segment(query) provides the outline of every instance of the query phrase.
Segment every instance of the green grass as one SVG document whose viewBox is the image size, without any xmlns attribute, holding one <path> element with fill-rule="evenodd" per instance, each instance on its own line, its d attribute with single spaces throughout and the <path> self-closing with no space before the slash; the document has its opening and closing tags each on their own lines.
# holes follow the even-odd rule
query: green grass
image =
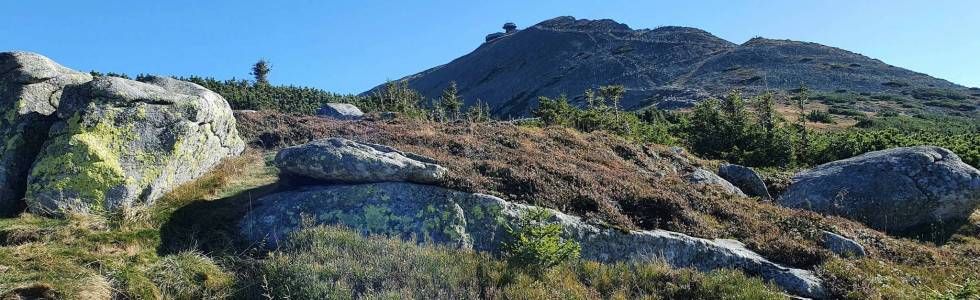
<svg viewBox="0 0 980 300">
<path fill-rule="evenodd" d="M 424 245 L 379 236 L 365 237 L 350 230 L 334 227 L 311 227 L 292 234 L 287 245 L 260 261 L 252 278 L 261 278 L 252 293 L 265 294 L 277 299 L 433 299 L 732 299 L 784 299 L 777 289 L 735 271 L 726 270 L 708 273 L 702 273 L 687 269 L 674 269 L 661 262 L 641 264 L 606 264 L 578 261 L 563 263 L 539 275 L 531 275 L 515 268 L 510 268 L 507 262 L 478 253 L 439 246 Z"/>
<path fill-rule="evenodd" d="M 179 208 L 196 201 L 206 200 L 249 184 L 257 184 L 271 179 L 262 159 L 251 153 L 241 157 L 226 160 L 215 170 L 199 179 L 181 186 L 165 196 L 154 209 L 146 211 L 132 211 L 128 217 L 103 217 L 71 215 L 63 219 L 46 218 L 25 213 L 15 218 L 0 220 L 0 295 L 50 295 L 65 299 L 107 299 L 112 296 L 125 298 L 148 299 L 197 299 L 220 298 L 230 293 L 233 275 L 207 257 L 196 252 L 164 253 L 158 251 L 162 241 L 160 229 Z"/>
</svg>

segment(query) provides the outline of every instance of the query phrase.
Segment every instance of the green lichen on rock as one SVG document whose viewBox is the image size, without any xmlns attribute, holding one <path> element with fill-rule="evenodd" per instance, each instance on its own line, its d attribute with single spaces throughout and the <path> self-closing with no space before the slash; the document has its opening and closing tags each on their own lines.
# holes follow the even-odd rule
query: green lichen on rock
<svg viewBox="0 0 980 300">
<path fill-rule="evenodd" d="M 27 197 L 31 211 L 58 215 L 68 211 L 84 213 L 125 213 L 128 208 L 146 207 L 180 184 L 199 177 L 216 165 L 223 157 L 240 153 L 245 148 L 233 125 L 230 109 L 221 97 L 196 85 L 167 78 L 150 77 L 147 83 L 112 77 L 100 77 L 72 91 L 59 106 L 58 116 L 65 119 L 52 130 L 54 136 L 47 142 L 31 173 Z"/>
<path fill-rule="evenodd" d="M 431 186 L 391 183 L 312 187 L 307 191 L 279 194 L 258 201 L 268 206 L 262 209 L 277 211 L 277 219 L 251 219 L 242 226 L 252 228 L 245 231 L 258 232 L 265 232 L 270 226 L 283 231 L 291 231 L 303 227 L 301 219 L 306 215 L 313 216 L 317 224 L 341 224 L 367 234 L 376 234 L 414 239 L 423 242 L 445 243 L 467 248 L 473 243 L 472 239 L 466 232 L 466 221 L 462 208 L 457 205 L 454 199 L 460 197 L 459 192 Z M 267 221 L 275 224 L 260 224 Z M 273 241 L 281 236 L 272 236 Z"/>
<path fill-rule="evenodd" d="M 120 158 L 127 150 L 127 144 L 137 138 L 128 127 L 122 127 L 114 125 L 114 113 L 109 112 L 104 115 L 104 119 L 95 124 L 87 125 L 80 121 L 80 115 L 76 114 L 67 121 L 67 132 L 50 140 L 46 152 L 35 164 L 31 173 L 31 178 L 42 178 L 47 180 L 30 184 L 26 197 L 32 201 L 44 200 L 40 192 L 69 195 L 78 200 L 89 203 L 85 209 L 91 212 L 104 212 L 105 197 L 109 190 L 131 182 L 120 163 Z M 28 203 L 33 206 L 39 203 Z M 66 210 L 70 207 L 60 207 Z"/>
</svg>

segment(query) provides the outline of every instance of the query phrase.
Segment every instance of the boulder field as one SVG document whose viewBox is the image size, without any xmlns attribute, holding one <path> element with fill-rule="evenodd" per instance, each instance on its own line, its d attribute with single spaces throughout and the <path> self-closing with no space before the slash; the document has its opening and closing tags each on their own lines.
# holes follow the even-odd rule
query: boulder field
<svg viewBox="0 0 980 300">
<path fill-rule="evenodd" d="M 980 171 L 966 164 L 955 154 L 949 150 L 939 147 L 921 146 L 897 148 L 871 152 L 854 157 L 821 165 L 796 175 L 787 191 L 778 200 L 783 206 L 810 210 L 821 213 L 846 217 L 887 232 L 901 232 L 920 226 L 967 219 L 980 205 Z"/>
<path fill-rule="evenodd" d="M 291 167 L 281 168 L 286 161 L 305 161 L 315 170 L 318 164 L 332 164 L 332 168 L 342 167 L 354 173 L 383 164 L 382 170 L 402 167 L 385 156 L 388 151 L 367 155 L 349 156 L 342 165 L 327 161 L 309 161 L 310 151 L 322 152 L 322 156 L 329 157 L 336 153 L 362 152 L 358 149 L 371 146 L 353 141 L 334 138 L 282 150 L 276 160 L 285 175 L 305 177 L 314 181 L 311 185 L 265 196 L 254 203 L 254 208 L 238 223 L 241 233 L 248 241 L 274 248 L 284 241 L 287 234 L 309 224 L 338 224 L 351 227 L 366 234 L 384 234 L 499 254 L 501 243 L 507 240 L 506 226 L 519 226 L 518 218 L 535 207 L 506 201 L 489 195 L 452 190 L 437 186 L 408 182 L 402 177 L 388 177 L 383 183 L 376 180 L 358 182 L 347 179 L 342 182 L 309 177 L 308 173 L 292 173 Z M 550 210 L 550 221 L 561 226 L 565 237 L 580 243 L 582 258 L 606 262 L 663 260 L 677 267 L 688 267 L 704 270 L 735 268 L 771 281 L 794 294 L 817 298 L 825 296 L 821 281 L 810 271 L 786 267 L 772 262 L 733 240 L 708 240 L 666 230 L 627 231 L 589 223 L 577 217 Z M 426 159 L 409 153 L 406 157 Z"/>
<path fill-rule="evenodd" d="M 31 212 L 52 215 L 71 213 L 116 213 L 143 206 L 147 206 L 178 185 L 196 178 L 213 168 L 222 158 L 238 154 L 244 150 L 244 143 L 238 135 L 235 121 L 228 103 L 219 95 L 195 84 L 164 77 L 146 76 L 138 81 L 115 77 L 94 77 L 65 68 L 40 55 L 26 52 L 0 53 L 0 65 L 9 70 L 0 77 L 3 88 L 0 104 L 8 117 L 0 127 L 6 147 L 3 158 L 4 168 L 0 180 L 4 192 L 0 198 L 0 207 L 6 208 L 6 214 L 16 213 L 22 198 Z M 26 138 L 17 138 L 18 133 L 32 135 Z"/>
</svg>

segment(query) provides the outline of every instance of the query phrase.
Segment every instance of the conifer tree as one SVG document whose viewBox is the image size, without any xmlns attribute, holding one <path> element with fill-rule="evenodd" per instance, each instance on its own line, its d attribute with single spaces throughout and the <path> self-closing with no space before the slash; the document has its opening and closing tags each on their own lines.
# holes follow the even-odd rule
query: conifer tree
<svg viewBox="0 0 980 300">
<path fill-rule="evenodd" d="M 463 99 L 458 96 L 458 89 L 455 81 L 451 81 L 448 87 L 443 92 L 438 105 L 440 110 L 444 112 L 450 120 L 459 120 L 463 103 Z"/>
<path fill-rule="evenodd" d="M 269 63 L 266 59 L 261 59 L 252 66 L 252 70 L 250 74 L 254 76 L 256 85 L 268 85 L 267 75 L 271 71 L 271 67 Z"/>
<path fill-rule="evenodd" d="M 773 92 L 768 92 L 758 97 L 757 101 L 754 102 L 756 115 L 758 119 L 758 123 L 767 136 L 771 138 L 776 128 L 781 121 L 781 117 L 776 113 Z"/>
</svg>

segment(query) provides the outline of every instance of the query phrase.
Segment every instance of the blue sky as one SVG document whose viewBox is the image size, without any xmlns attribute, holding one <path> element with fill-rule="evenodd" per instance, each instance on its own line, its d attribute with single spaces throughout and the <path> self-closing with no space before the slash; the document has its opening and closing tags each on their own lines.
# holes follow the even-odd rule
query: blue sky
<svg viewBox="0 0 980 300">
<path fill-rule="evenodd" d="M 0 0 L 0 50 L 37 51 L 73 69 L 172 75 L 199 75 L 220 78 L 247 78 L 250 64 L 262 57 L 272 60 L 272 83 L 311 86 L 344 93 L 357 93 L 390 79 L 396 79 L 449 61 L 475 49 L 487 34 L 498 30 L 505 21 L 515 22 L 522 28 L 562 14 L 589 19 L 610 18 L 640 29 L 672 24 L 700 28 L 739 44 L 754 36 L 817 42 L 862 53 L 885 62 L 969 86 L 980 86 L 980 0 L 952 1 L 620 1 L 616 0 L 508 1 L 200 1 L 78 1 Z"/>
</svg>

